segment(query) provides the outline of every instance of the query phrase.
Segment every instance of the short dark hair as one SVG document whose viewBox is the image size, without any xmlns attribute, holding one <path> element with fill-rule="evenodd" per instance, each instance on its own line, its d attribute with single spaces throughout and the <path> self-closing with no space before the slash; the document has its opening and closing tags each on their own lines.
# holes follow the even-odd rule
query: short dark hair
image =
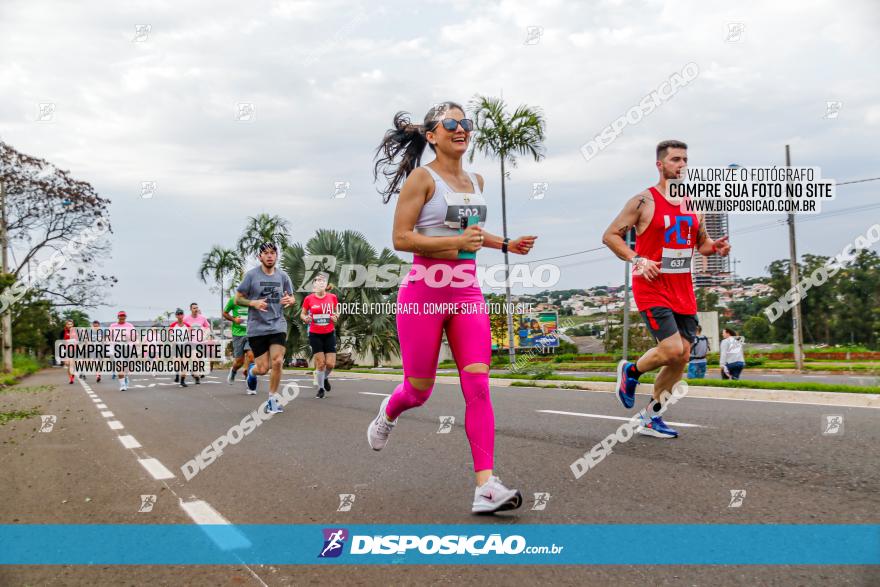
<svg viewBox="0 0 880 587">
<path fill-rule="evenodd" d="M 687 144 L 681 141 L 677 140 L 665 140 L 658 143 L 656 150 L 656 159 L 659 161 L 663 159 L 666 155 L 667 151 L 671 148 L 686 149 L 688 148 Z"/>
<path fill-rule="evenodd" d="M 191 309 L 193 305 L 198 305 L 198 302 L 192 302 L 190 303 L 190 307 Z"/>
<path fill-rule="evenodd" d="M 728 333 L 731 336 L 737 336 L 737 332 L 731 328 L 724 328 L 724 331 Z"/>
</svg>

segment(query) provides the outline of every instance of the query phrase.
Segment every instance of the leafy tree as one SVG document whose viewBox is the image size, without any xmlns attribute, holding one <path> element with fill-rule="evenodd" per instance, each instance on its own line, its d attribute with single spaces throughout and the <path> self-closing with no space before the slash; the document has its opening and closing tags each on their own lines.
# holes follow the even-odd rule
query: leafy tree
<svg viewBox="0 0 880 587">
<path fill-rule="evenodd" d="M 290 315 L 287 353 L 291 355 L 311 356 L 311 350 L 308 344 L 307 325 L 298 318 L 303 301 L 312 291 L 312 281 L 320 270 L 328 274 L 328 280 L 341 304 L 351 307 L 355 304 L 365 305 L 395 302 L 400 279 L 386 279 L 381 274 L 370 284 L 347 287 L 346 283 L 355 283 L 359 276 L 348 273 L 351 267 L 368 267 L 367 278 L 376 274 L 377 268 L 385 266 L 398 266 L 397 275 L 401 274 L 405 268 L 404 262 L 389 249 L 376 250 L 360 232 L 350 230 L 340 231 L 321 229 L 305 244 L 293 243 L 284 248 L 280 264 L 293 281 L 297 303 Z M 358 353 L 371 352 L 375 364 L 399 355 L 395 315 L 363 311 L 358 313 L 341 313 L 336 326 L 341 352 L 347 343 Z M 377 287 L 379 278 L 386 283 Z"/>
<path fill-rule="evenodd" d="M 473 115 L 477 132 L 472 142 L 473 146 L 468 159 L 472 163 L 477 152 L 491 158 L 497 158 L 500 162 L 502 217 L 503 237 L 508 238 L 506 208 L 506 164 L 516 168 L 517 156 L 530 156 L 535 162 L 544 158 L 545 120 L 539 108 L 521 105 L 511 114 L 506 113 L 506 104 L 503 99 L 476 95 L 469 107 Z M 510 346 L 509 354 L 512 367 L 514 363 L 513 316 L 508 315 L 508 338 Z M 506 302 L 510 308 L 511 296 L 509 282 L 506 278 Z M 508 253 L 504 253 L 505 275 L 509 274 Z"/>
<path fill-rule="evenodd" d="M 198 272 L 199 278 L 206 284 L 210 278 L 214 281 L 220 294 L 220 312 L 225 305 L 227 289 L 223 286 L 227 277 L 240 276 L 243 268 L 243 262 L 239 252 L 216 245 L 209 252 L 204 255 Z"/>
<path fill-rule="evenodd" d="M 248 259 L 254 257 L 258 251 L 258 247 L 264 242 L 274 242 L 280 251 L 288 244 L 290 236 L 290 223 L 280 216 L 263 213 L 253 217 L 249 217 L 242 235 L 236 245 L 242 259 Z"/>
<path fill-rule="evenodd" d="M 746 320 L 742 328 L 744 337 L 749 341 L 754 342 L 766 342 L 770 335 L 771 330 L 769 321 L 764 315 L 755 315 Z"/>
<path fill-rule="evenodd" d="M 874 251 L 863 249 L 853 262 L 838 274 L 838 295 L 834 305 L 834 318 L 832 324 L 832 329 L 837 343 L 863 344 L 871 348 L 876 348 L 880 339 L 880 258 Z"/>
<path fill-rule="evenodd" d="M 76 179 L 67 171 L 59 169 L 47 161 L 21 153 L 5 142 L 0 141 L 0 180 L 5 188 L 6 227 L 9 247 L 14 254 L 9 256 L 16 263 L 8 269 L 16 280 L 27 280 L 29 288 L 49 299 L 55 307 L 63 306 L 93 308 L 103 301 L 108 289 L 117 282 L 113 276 L 100 274 L 96 271 L 101 261 L 109 255 L 110 245 L 108 234 L 111 230 L 108 216 L 109 200 L 101 197 L 89 183 Z"/>
<path fill-rule="evenodd" d="M 707 312 L 719 310 L 718 306 L 719 302 L 719 297 L 717 293 L 711 291 L 706 288 L 696 288 L 695 294 L 698 310 L 702 312 Z"/>
</svg>

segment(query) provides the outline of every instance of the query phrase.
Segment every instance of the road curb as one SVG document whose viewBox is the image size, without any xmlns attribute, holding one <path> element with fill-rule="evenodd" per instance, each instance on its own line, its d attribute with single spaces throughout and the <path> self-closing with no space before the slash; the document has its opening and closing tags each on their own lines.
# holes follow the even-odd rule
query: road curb
<svg viewBox="0 0 880 587">
<path fill-rule="evenodd" d="M 839 392 L 823 392 L 784 390 L 752 389 L 700 386 L 689 386 L 688 397 L 718 399 L 755 400 L 785 403 L 796 403 L 845 407 L 863 407 L 880 408 L 880 394 L 866 394 Z M 614 393 L 614 382 L 594 382 L 551 380 L 529 380 L 497 378 L 493 377 L 489 380 L 493 387 L 511 387 L 513 383 L 526 384 L 530 387 L 546 387 L 561 388 L 604 393 Z M 356 376 L 371 380 L 400 382 L 403 375 L 376 373 L 346 372 L 347 375 Z M 439 375 L 435 379 L 436 383 L 459 385 L 458 376 Z M 653 385 L 645 383 L 640 386 L 640 393 L 653 391 Z"/>
</svg>

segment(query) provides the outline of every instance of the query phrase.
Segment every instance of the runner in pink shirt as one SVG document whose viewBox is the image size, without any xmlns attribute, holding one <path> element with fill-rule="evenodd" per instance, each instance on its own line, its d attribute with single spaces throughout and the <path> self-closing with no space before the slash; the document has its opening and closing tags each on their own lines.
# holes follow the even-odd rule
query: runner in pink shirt
<svg viewBox="0 0 880 587">
<path fill-rule="evenodd" d="M 191 314 L 184 318 L 184 323 L 192 329 L 196 328 L 200 328 L 206 331 L 205 333 L 206 337 L 210 332 L 210 324 L 206 317 L 200 313 L 199 304 L 193 301 L 190 305 Z M 203 375 L 200 376 L 193 373 L 193 378 L 196 384 L 200 384 L 200 380 L 205 376 Z"/>
<path fill-rule="evenodd" d="M 117 317 L 118 319 L 116 323 L 110 324 L 109 329 L 123 329 L 128 331 L 125 340 L 129 342 L 132 342 L 136 333 L 135 327 L 130 323 L 126 321 L 127 315 L 125 311 L 119 311 Z M 116 373 L 120 383 L 119 391 L 125 391 L 128 389 L 129 381 L 128 376 L 123 372 Z"/>
</svg>

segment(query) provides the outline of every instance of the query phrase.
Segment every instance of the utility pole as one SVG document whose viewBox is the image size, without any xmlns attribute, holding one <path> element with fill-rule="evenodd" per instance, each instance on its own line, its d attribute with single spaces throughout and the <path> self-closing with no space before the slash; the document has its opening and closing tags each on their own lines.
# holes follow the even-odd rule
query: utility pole
<svg viewBox="0 0 880 587">
<path fill-rule="evenodd" d="M 512 308 L 508 253 L 504 252 L 504 258 L 505 270 L 504 274 L 505 278 L 505 300 L 507 307 L 507 323 L 508 327 L 509 359 L 511 371 L 515 366 L 515 352 L 513 324 L 513 315 Z M 502 154 L 501 159 L 502 212 L 503 238 L 507 239 L 506 197 L 505 180 L 505 167 L 504 162 L 506 154 Z"/>
<path fill-rule="evenodd" d="M 794 356 L 797 372 L 803 371 L 804 365 L 801 308 L 799 298 L 793 309 L 793 330 Z M 799 275 L 797 263 L 796 241 L 795 228 L 795 218 L 793 213 L 788 213 L 789 246 L 790 250 L 790 274 L 791 288 L 796 290 L 799 283 Z M 790 154 L 790 145 L 785 145 L 786 168 L 790 167 L 791 163 Z"/>
<path fill-rule="evenodd" d="M 624 306 L 623 329 L 623 341 L 622 358 L 627 361 L 628 355 L 628 345 L 630 321 L 630 285 L 631 263 L 628 259 L 625 263 L 625 283 Z M 635 229 L 633 226 L 627 233 L 625 238 L 627 246 L 631 248 L 634 246 L 635 236 Z"/>
<path fill-rule="evenodd" d="M 2 371 L 6 373 L 12 372 L 13 367 L 11 321 L 11 308 L 7 308 L 0 317 L 0 330 L 2 330 Z M 2 247 L 2 272 L 4 279 L 8 271 L 8 240 L 6 216 L 6 194 L 4 181 L 0 177 L 0 247 Z"/>
</svg>

